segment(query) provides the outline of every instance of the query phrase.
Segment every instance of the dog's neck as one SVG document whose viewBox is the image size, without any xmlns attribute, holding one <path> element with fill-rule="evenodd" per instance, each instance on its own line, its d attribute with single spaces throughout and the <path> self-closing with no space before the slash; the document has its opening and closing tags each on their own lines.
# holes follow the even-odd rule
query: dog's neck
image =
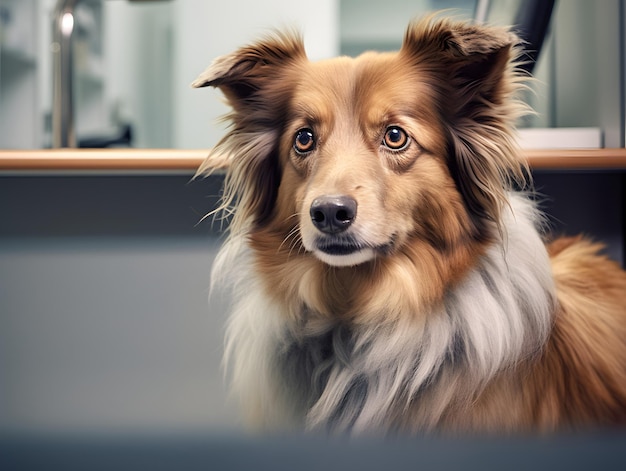
<svg viewBox="0 0 626 471">
<path fill-rule="evenodd" d="M 294 408 L 305 414 L 310 428 L 329 427 L 341 430 L 378 425 L 385 428 L 393 406 L 411 407 L 411 414 L 420 416 L 419 423 L 437 425 L 452 405 L 471 402 L 488 383 L 502 372 L 538 352 L 550 333 L 555 305 L 554 288 L 548 256 L 536 226 L 538 216 L 534 206 L 523 198 L 511 196 L 497 237 L 460 276 L 437 260 L 438 253 L 420 257 L 418 267 L 410 270 L 411 263 L 374 263 L 365 270 L 342 270 L 325 267 L 308 255 L 279 256 L 272 235 L 232 238 L 221 251 L 214 265 L 214 275 L 227 276 L 229 266 L 236 289 L 241 292 L 227 339 L 227 361 L 233 361 L 235 377 L 244 371 L 263 369 L 274 378 L 277 370 L 284 372 L 281 381 L 303 388 L 299 398 L 284 397 L 285 403 L 295 399 Z M 249 347 L 250 338 L 275 352 L 276 358 L 257 358 Z M 450 285 L 428 290 L 434 276 L 442 276 L 437 272 L 449 273 L 446 282 L 455 281 Z M 283 394 L 279 386 L 257 394 L 268 398 Z M 346 397 L 358 401 L 351 410 L 342 406 Z M 254 270 L 241 270 L 241 265 L 249 262 L 251 254 Z M 450 397 L 449 390 L 462 391 L 463 397 Z M 256 391 L 257 387 L 243 382 L 239 387 Z"/>
</svg>

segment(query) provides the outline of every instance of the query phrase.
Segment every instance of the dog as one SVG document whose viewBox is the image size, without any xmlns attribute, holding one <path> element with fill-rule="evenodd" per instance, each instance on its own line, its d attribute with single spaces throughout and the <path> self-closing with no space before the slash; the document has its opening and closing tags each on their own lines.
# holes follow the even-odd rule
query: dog
<svg viewBox="0 0 626 471">
<path fill-rule="evenodd" d="M 232 287 L 234 300 L 226 335 L 225 360 L 245 417 L 251 426 L 276 430 L 291 427 L 331 434 L 538 433 L 622 425 L 626 420 L 626 273 L 601 253 L 602 246 L 580 237 L 547 241 L 545 218 L 535 205 L 529 171 L 516 145 L 515 122 L 526 110 L 519 97 L 529 78 L 519 71 L 522 43 L 509 28 L 479 25 L 435 16 L 410 23 L 399 51 L 309 62 L 298 34 L 277 33 L 215 60 L 191 86 L 220 88 L 233 111 L 226 117 L 232 126 L 199 169 L 198 174 L 227 169 L 220 208 L 229 219 L 229 235 L 214 264 L 212 280 Z"/>
</svg>

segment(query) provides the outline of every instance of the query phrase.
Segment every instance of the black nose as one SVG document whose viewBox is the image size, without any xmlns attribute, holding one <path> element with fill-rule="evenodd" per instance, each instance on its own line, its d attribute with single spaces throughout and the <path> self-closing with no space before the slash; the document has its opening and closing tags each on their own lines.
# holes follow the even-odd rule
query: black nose
<svg viewBox="0 0 626 471">
<path fill-rule="evenodd" d="M 310 214 L 313 224 L 321 231 L 328 234 L 334 234 L 344 231 L 352 224 L 355 219 L 357 210 L 357 202 L 352 198 L 348 196 L 323 196 L 317 198 L 311 203 Z"/>
</svg>

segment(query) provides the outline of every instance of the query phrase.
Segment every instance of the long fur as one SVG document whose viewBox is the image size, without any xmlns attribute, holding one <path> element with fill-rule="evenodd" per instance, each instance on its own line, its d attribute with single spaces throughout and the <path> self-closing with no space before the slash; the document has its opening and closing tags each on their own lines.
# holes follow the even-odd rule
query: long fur
<svg viewBox="0 0 626 471">
<path fill-rule="evenodd" d="M 519 51 L 518 39 L 506 29 L 465 24 L 431 17 L 409 26 L 401 51 L 310 63 L 297 35 L 275 35 L 215 61 L 193 85 L 220 87 L 232 107 L 231 128 L 198 172 L 227 168 L 222 210 L 231 217 L 229 236 L 213 267 L 213 282 L 231 286 L 235 301 L 227 332 L 226 356 L 234 390 L 250 423 L 263 427 L 296 427 L 342 433 L 504 432 L 541 431 L 624 423 L 626 419 L 626 273 L 599 253 L 600 247 L 582 239 L 558 239 L 546 248 L 542 235 L 542 216 L 526 194 L 512 190 L 523 183 L 527 170 L 515 146 L 514 122 L 526 109 L 515 97 L 524 84 L 515 66 Z M 319 195 L 347 195 L 357 203 L 356 219 L 344 234 L 321 234 L 308 212 Z M 381 137 L 389 126 L 402 126 L 410 143 L 398 152 L 382 146 Z M 302 128 L 315 132 L 315 149 L 306 155 L 294 151 L 294 135 Z M 326 248 L 330 243 L 357 247 L 349 254 L 336 254 Z"/>
</svg>

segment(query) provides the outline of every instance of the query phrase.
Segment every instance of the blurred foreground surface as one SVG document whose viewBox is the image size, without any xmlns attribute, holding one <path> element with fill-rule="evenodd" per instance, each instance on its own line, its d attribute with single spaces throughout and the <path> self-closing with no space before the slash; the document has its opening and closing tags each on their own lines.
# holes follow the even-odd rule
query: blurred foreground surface
<svg viewBox="0 0 626 471">
<path fill-rule="evenodd" d="M 54 470 L 87 469 L 144 470 L 178 469 L 229 470 L 251 469 L 260 470 L 329 470 L 433 469 L 496 470 L 560 469 L 575 470 L 626 470 L 626 430 L 579 435 L 507 439 L 499 438 L 469 438 L 449 439 L 419 438 L 411 439 L 406 437 L 384 440 L 372 438 L 358 439 L 339 438 L 325 439 L 315 436 L 296 435 L 256 438 L 240 435 L 158 435 L 44 436 L 30 435 L 5 437 L 0 440 L 0 462 L 5 470 L 39 469 Z"/>
</svg>

